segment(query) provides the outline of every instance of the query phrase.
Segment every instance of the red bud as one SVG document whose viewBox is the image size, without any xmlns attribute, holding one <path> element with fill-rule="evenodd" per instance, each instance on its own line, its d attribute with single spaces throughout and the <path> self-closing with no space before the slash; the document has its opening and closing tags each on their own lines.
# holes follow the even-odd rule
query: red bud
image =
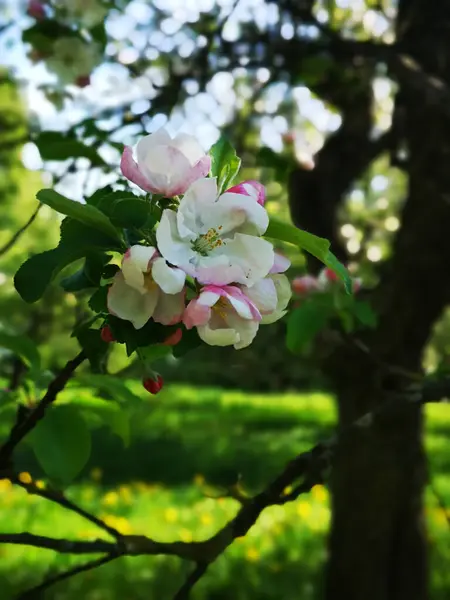
<svg viewBox="0 0 450 600">
<path fill-rule="evenodd" d="M 158 375 L 156 380 L 149 378 L 143 380 L 143 386 L 149 393 L 153 394 L 157 394 L 162 388 L 164 384 L 163 378 L 159 375 Z"/>
<path fill-rule="evenodd" d="M 176 345 L 181 341 L 182 337 L 182 329 L 178 328 L 170 335 L 169 335 L 163 343 L 163 345 L 170 346 L 174 346 Z"/>
<path fill-rule="evenodd" d="M 110 327 L 107 325 L 101 329 L 101 338 L 104 342 L 109 343 L 115 342 L 116 341 Z"/>
<path fill-rule="evenodd" d="M 31 17 L 37 20 L 42 20 L 46 18 L 46 14 L 44 5 L 38 0 L 30 0 L 28 4 L 27 10 L 27 14 Z"/>
<path fill-rule="evenodd" d="M 88 75 L 82 75 L 84 76 L 79 76 L 75 81 L 75 83 L 78 87 L 83 88 L 88 86 L 89 84 L 90 86 L 90 76 Z"/>
</svg>

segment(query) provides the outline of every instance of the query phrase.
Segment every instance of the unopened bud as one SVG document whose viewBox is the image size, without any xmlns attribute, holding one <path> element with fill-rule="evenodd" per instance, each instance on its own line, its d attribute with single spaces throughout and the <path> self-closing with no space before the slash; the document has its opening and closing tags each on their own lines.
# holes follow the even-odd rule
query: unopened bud
<svg viewBox="0 0 450 600">
<path fill-rule="evenodd" d="M 75 83 L 78 87 L 83 88 L 88 87 L 86 86 L 90 85 L 90 75 L 81 75 L 83 76 L 79 76 L 75 81 Z"/>
<path fill-rule="evenodd" d="M 116 340 L 112 332 L 111 328 L 107 325 L 101 329 L 101 338 L 104 342 L 109 343 L 115 342 Z"/>
<path fill-rule="evenodd" d="M 46 18 L 46 14 L 44 4 L 38 0 L 29 0 L 27 10 L 27 14 L 31 17 L 37 20 L 42 20 Z"/>
<path fill-rule="evenodd" d="M 163 345 L 170 346 L 174 346 L 178 344 L 181 341 L 183 333 L 181 328 L 177 328 L 171 335 L 169 335 L 163 343 Z"/>
<path fill-rule="evenodd" d="M 157 394 L 162 388 L 164 384 L 163 378 L 159 375 L 158 375 L 156 380 L 151 378 L 148 378 L 143 380 L 143 386 L 149 393 L 153 394 Z"/>
<path fill-rule="evenodd" d="M 298 277 L 294 278 L 292 282 L 292 288 L 293 292 L 299 295 L 306 295 L 313 291 L 317 290 L 319 287 L 318 282 L 316 278 L 310 275 L 304 275 L 306 276 Z"/>
</svg>

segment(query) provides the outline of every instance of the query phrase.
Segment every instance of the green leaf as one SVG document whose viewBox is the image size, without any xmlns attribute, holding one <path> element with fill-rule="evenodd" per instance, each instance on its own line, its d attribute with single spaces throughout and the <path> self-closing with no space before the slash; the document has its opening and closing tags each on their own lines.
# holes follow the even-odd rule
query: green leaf
<svg viewBox="0 0 450 600">
<path fill-rule="evenodd" d="M 268 228 L 265 234 L 268 237 L 294 244 L 302 250 L 306 251 L 318 259 L 331 269 L 343 280 L 347 293 L 351 293 L 352 289 L 352 280 L 347 270 L 329 250 L 330 244 L 328 240 L 321 238 L 294 226 L 283 222 L 271 217 Z"/>
<path fill-rule="evenodd" d="M 172 347 L 161 344 L 157 344 L 141 348 L 139 353 L 140 357 L 144 359 L 146 363 L 150 364 L 157 361 L 172 355 Z"/>
<path fill-rule="evenodd" d="M 135 329 L 131 322 L 120 319 L 110 314 L 107 319 L 113 334 L 117 342 L 126 344 L 127 353 L 129 357 L 137 348 L 142 348 L 156 344 L 160 344 L 166 340 L 168 336 L 176 330 L 179 326 L 165 326 L 150 320 L 145 326 L 138 330 Z"/>
<path fill-rule="evenodd" d="M 233 180 L 239 171 L 241 161 L 230 142 L 225 137 L 221 137 L 212 147 L 210 151 L 211 160 L 211 175 L 217 178 L 218 193 L 220 194 L 222 191 L 228 189 Z"/>
<path fill-rule="evenodd" d="M 114 225 L 124 228 L 141 228 L 145 226 L 150 216 L 150 203 L 142 199 L 134 198 L 132 199 L 123 199 L 116 201 L 112 207 L 110 214 L 110 218 Z"/>
<path fill-rule="evenodd" d="M 121 439 L 126 448 L 130 442 L 130 415 L 118 404 L 98 398 L 92 397 L 92 395 L 86 396 L 79 395 L 70 401 L 70 405 L 79 406 L 89 426 L 93 420 L 95 425 L 106 426 L 113 433 Z"/>
<path fill-rule="evenodd" d="M 173 357 L 179 358 L 183 356 L 188 352 L 198 347 L 202 344 L 202 341 L 198 335 L 196 328 L 193 328 L 189 330 L 183 330 L 183 335 L 181 341 L 177 345 L 173 347 Z"/>
<path fill-rule="evenodd" d="M 325 327 L 332 315 L 328 307 L 314 299 L 303 301 L 300 306 L 290 313 L 287 323 L 287 332 L 286 343 L 289 350 L 294 353 L 299 353 L 309 348 L 316 335 Z"/>
<path fill-rule="evenodd" d="M 0 332 L 0 346 L 9 350 L 20 357 L 29 366 L 36 370 L 40 369 L 41 362 L 39 352 L 37 347 L 31 339 L 24 335 L 11 335 L 4 332 Z"/>
<path fill-rule="evenodd" d="M 106 360 L 106 356 L 109 349 L 109 344 L 101 339 L 101 330 L 99 329 L 80 328 L 77 332 L 76 336 L 81 346 L 85 352 L 90 363 L 91 367 L 94 372 L 102 372 L 104 369 Z"/>
<path fill-rule="evenodd" d="M 91 450 L 91 436 L 85 421 L 78 410 L 70 406 L 52 406 L 47 412 L 44 418 L 39 421 L 35 429 L 30 433 L 29 440 L 39 463 L 47 475 L 52 479 L 65 485 L 71 482 L 81 471 L 88 461 Z"/>
<path fill-rule="evenodd" d="M 378 319 L 377 315 L 371 306 L 367 301 L 361 301 L 357 300 L 359 301 L 355 301 L 353 308 L 353 313 L 358 320 L 363 325 L 367 327 L 372 328 L 376 327 Z"/>
<path fill-rule="evenodd" d="M 40 202 L 49 206 L 58 212 L 64 214 L 106 234 L 119 241 L 122 241 L 120 234 L 112 224 L 108 217 L 95 207 L 91 205 L 85 204 L 71 200 L 51 189 L 44 189 L 37 192 L 37 197 Z"/>
<path fill-rule="evenodd" d="M 141 402 L 141 398 L 132 392 L 124 382 L 117 377 L 110 375 L 105 375 L 86 373 L 87 374 L 77 375 L 76 381 L 74 379 L 73 385 L 79 386 L 79 385 L 97 389 L 97 390 L 105 393 L 110 397 L 119 402 L 132 403 Z"/>
<path fill-rule="evenodd" d="M 109 286 L 102 286 L 96 290 L 90 299 L 88 304 L 92 311 L 99 313 L 108 312 L 107 305 L 107 297 Z"/>
<path fill-rule="evenodd" d="M 68 136 L 65 133 L 57 131 L 46 131 L 39 134 L 34 141 L 38 148 L 41 156 L 43 160 L 63 161 L 72 158 L 84 157 L 90 160 L 93 166 L 103 166 L 107 165 L 96 150 L 77 139 Z"/>
<path fill-rule="evenodd" d="M 291 156 L 288 156 L 278 153 L 267 147 L 259 148 L 257 155 L 257 164 L 263 166 L 275 169 L 275 179 L 280 182 L 285 182 L 289 173 L 295 165 Z"/>
<path fill-rule="evenodd" d="M 61 225 L 61 238 L 58 247 L 33 256 L 20 266 L 14 280 L 16 289 L 24 300 L 31 303 L 40 299 L 48 286 L 65 267 L 96 250 L 120 250 L 121 246 L 117 240 L 76 220 L 65 218 Z"/>
</svg>

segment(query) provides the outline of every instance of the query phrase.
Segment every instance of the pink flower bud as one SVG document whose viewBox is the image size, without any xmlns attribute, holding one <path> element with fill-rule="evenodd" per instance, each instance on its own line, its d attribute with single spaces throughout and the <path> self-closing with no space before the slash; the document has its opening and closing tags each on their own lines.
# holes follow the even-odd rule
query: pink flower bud
<svg viewBox="0 0 450 600">
<path fill-rule="evenodd" d="M 84 76 L 79 76 L 75 81 L 75 83 L 78 87 L 83 88 L 88 87 L 86 86 L 90 85 L 90 75 L 82 75 Z"/>
<path fill-rule="evenodd" d="M 116 340 L 112 332 L 111 328 L 107 325 L 101 329 L 101 338 L 104 342 L 109 343 L 115 342 Z"/>
<path fill-rule="evenodd" d="M 43 3 L 38 0 L 29 0 L 27 10 L 27 14 L 31 17 L 39 21 L 45 19 L 46 17 L 45 7 L 44 7 Z"/>
<path fill-rule="evenodd" d="M 241 194 L 252 197 L 261 205 L 263 206 L 265 202 L 265 189 L 263 185 L 259 182 L 254 180 L 247 180 L 228 189 L 225 193 L 232 193 Z"/>
<path fill-rule="evenodd" d="M 143 386 L 149 393 L 153 394 L 157 394 L 162 388 L 164 384 L 163 378 L 159 375 L 158 375 L 156 380 L 155 380 L 151 378 L 147 378 L 143 380 Z"/>
<path fill-rule="evenodd" d="M 292 284 L 292 289 L 296 294 L 301 295 L 306 295 L 320 288 L 317 280 L 314 276 L 306 275 L 305 276 L 297 277 L 293 279 Z"/>
<path fill-rule="evenodd" d="M 178 328 L 170 335 L 169 335 L 163 343 L 163 345 L 170 346 L 174 346 L 178 344 L 181 341 L 182 337 L 182 329 Z"/>
</svg>

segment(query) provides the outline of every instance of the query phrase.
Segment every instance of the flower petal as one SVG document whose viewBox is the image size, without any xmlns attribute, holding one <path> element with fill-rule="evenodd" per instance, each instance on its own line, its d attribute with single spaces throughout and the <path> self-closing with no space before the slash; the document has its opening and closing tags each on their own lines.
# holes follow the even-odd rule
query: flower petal
<svg viewBox="0 0 450 600">
<path fill-rule="evenodd" d="M 212 209 L 208 213 L 208 219 L 206 223 L 208 228 L 220 225 L 223 233 L 230 232 L 245 224 L 245 229 L 239 230 L 244 233 L 251 233 L 261 235 L 266 231 L 269 223 L 269 218 L 266 209 L 255 201 L 254 198 L 247 195 L 237 193 L 225 192 L 219 198 Z"/>
<path fill-rule="evenodd" d="M 205 215 L 207 215 L 217 198 L 217 183 L 215 178 L 202 178 L 195 181 L 186 192 L 180 205 L 177 215 L 177 224 L 179 233 L 182 238 L 187 238 L 192 240 L 196 239 L 198 235 L 206 233 L 210 226 L 205 224 Z"/>
<path fill-rule="evenodd" d="M 197 298 L 190 301 L 184 312 L 183 317 L 183 322 L 187 329 L 191 329 L 195 326 L 205 325 L 210 319 L 211 315 L 211 310 L 210 306 L 200 303 Z"/>
<path fill-rule="evenodd" d="M 242 194 L 252 197 L 260 205 L 264 206 L 265 200 L 265 187 L 259 182 L 255 180 L 247 180 L 239 184 L 228 189 L 227 192 Z"/>
<path fill-rule="evenodd" d="M 137 160 L 140 166 L 146 164 L 146 158 L 150 150 L 155 147 L 163 145 L 167 145 L 171 143 L 172 139 L 166 129 L 162 127 L 154 133 L 144 136 L 140 138 L 136 146 L 136 150 Z"/>
<path fill-rule="evenodd" d="M 153 318 L 155 321 L 164 325 L 172 325 L 181 321 L 185 307 L 185 295 L 184 290 L 182 292 L 175 294 L 165 294 L 164 292 L 160 292 L 157 305 L 153 314 Z"/>
<path fill-rule="evenodd" d="M 195 267 L 193 264 L 196 259 L 196 253 L 192 250 L 190 241 L 182 239 L 178 233 L 177 224 L 177 215 L 173 210 L 165 209 L 162 214 L 161 220 L 156 231 L 156 236 L 158 248 L 163 257 L 170 263 L 182 268 L 188 274 L 192 276 L 195 274 Z"/>
<path fill-rule="evenodd" d="M 262 324 L 271 324 L 283 317 L 287 313 L 286 309 L 290 300 L 292 295 L 292 291 L 290 283 L 287 277 L 282 274 L 270 275 L 277 292 L 277 305 L 275 310 L 269 314 L 263 315 Z"/>
<path fill-rule="evenodd" d="M 258 321 L 261 320 L 261 315 L 257 307 L 247 295 L 239 288 L 235 286 L 224 286 L 223 291 L 225 296 L 233 308 L 240 317 L 249 320 L 253 319 Z"/>
<path fill-rule="evenodd" d="M 125 280 L 128 285 L 143 293 L 147 292 L 144 286 L 144 273 L 147 273 L 150 269 L 150 262 L 156 253 L 156 249 L 150 246 L 134 245 L 128 249 L 123 258 L 122 263 L 122 272 Z"/>
<path fill-rule="evenodd" d="M 154 280 L 164 293 L 169 294 L 175 294 L 181 292 L 184 286 L 186 275 L 181 269 L 169 267 L 165 259 L 161 257 L 154 259 L 152 266 L 152 276 Z"/>
<path fill-rule="evenodd" d="M 154 291 L 143 294 L 127 284 L 122 273 L 118 272 L 114 278 L 113 283 L 108 292 L 107 303 L 109 312 L 121 319 L 131 321 L 133 325 L 136 329 L 140 329 L 146 324 L 153 314 L 158 301 L 159 289 L 156 287 Z"/>
<path fill-rule="evenodd" d="M 186 133 L 180 133 L 175 136 L 172 143 L 175 147 L 183 153 L 188 160 L 191 166 L 195 165 L 201 158 L 205 156 L 205 153 L 195 137 Z"/>
<path fill-rule="evenodd" d="M 133 157 L 133 152 L 131 147 L 125 146 L 120 163 L 120 168 L 123 176 L 140 187 L 143 190 L 147 192 L 153 192 L 157 191 L 150 180 L 146 176 L 140 169 Z"/>
<path fill-rule="evenodd" d="M 237 333 L 239 338 L 234 344 L 234 349 L 242 349 L 250 345 L 256 336 L 260 324 L 256 321 L 252 320 L 243 319 L 236 314 L 231 312 L 227 315 L 226 320 L 227 324 L 231 326 Z"/>
<path fill-rule="evenodd" d="M 200 260 L 196 272 L 197 279 L 203 283 L 211 283 L 219 285 L 224 285 L 234 282 L 249 286 L 267 275 L 274 262 L 274 251 L 271 243 L 261 238 L 237 233 L 232 240 L 227 240 L 226 244 L 213 251 L 211 255 Z M 225 265 L 216 260 L 220 256 L 225 256 L 227 260 Z"/>
<path fill-rule="evenodd" d="M 291 261 L 287 258 L 281 254 L 277 253 L 275 253 L 275 258 L 274 263 L 270 271 L 270 273 L 283 273 L 290 267 L 291 263 Z"/>
<path fill-rule="evenodd" d="M 205 325 L 196 328 L 200 338 L 209 345 L 216 346 L 227 346 L 236 344 L 240 342 L 239 334 L 234 329 L 228 328 L 212 329 L 208 323 Z"/>
<path fill-rule="evenodd" d="M 278 300 L 276 287 L 274 282 L 269 276 L 263 279 L 258 281 L 252 286 L 243 288 L 243 293 L 251 299 L 263 315 L 274 311 L 277 307 Z"/>
</svg>

